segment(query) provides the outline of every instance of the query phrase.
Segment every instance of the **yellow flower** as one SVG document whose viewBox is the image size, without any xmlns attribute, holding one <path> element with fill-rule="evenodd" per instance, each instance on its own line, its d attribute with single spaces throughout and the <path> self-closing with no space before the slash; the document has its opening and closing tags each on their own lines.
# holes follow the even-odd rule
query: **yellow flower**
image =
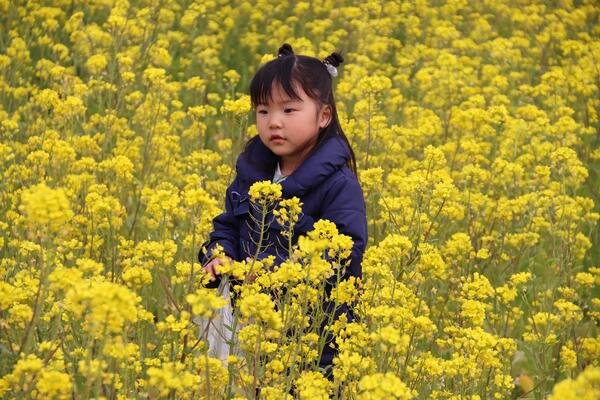
<svg viewBox="0 0 600 400">
<path fill-rule="evenodd" d="M 360 181 L 361 181 L 361 185 L 366 192 L 373 190 L 376 190 L 380 188 L 382 183 L 384 171 L 382 167 L 374 167 L 376 168 L 371 168 L 367 170 L 363 170 L 359 171 Z"/>
<path fill-rule="evenodd" d="M 82 319 L 84 323 L 84 330 L 93 337 L 98 339 L 108 334 L 120 334 L 130 325 L 142 319 L 146 319 L 148 315 L 140 304 L 141 298 L 122 285 L 110 282 L 91 280 L 85 280 L 71 288 L 65 297 L 65 309 L 76 319 Z"/>
<path fill-rule="evenodd" d="M 572 349 L 572 345 L 570 342 L 562 346 L 560 352 L 561 370 L 566 371 L 571 371 L 577 367 L 577 356 L 576 352 Z"/>
<path fill-rule="evenodd" d="M 8 390 L 12 389 L 17 393 L 23 390 L 22 388 L 33 385 L 34 380 L 35 380 L 40 372 L 44 371 L 44 362 L 33 354 L 25 355 L 21 353 L 21 358 L 18 360 L 10 373 L 2 377 L 2 381 L 0 383 L 0 395 L 5 394 Z"/>
<path fill-rule="evenodd" d="M 206 82 L 201 78 L 197 76 L 193 76 L 186 81 L 184 85 L 187 88 L 191 90 L 196 90 L 200 91 L 205 89 L 206 85 Z"/>
<path fill-rule="evenodd" d="M 240 80 L 240 76 L 238 72 L 234 70 L 227 70 L 223 75 L 226 80 L 232 85 L 230 86 L 235 86 L 239 81 Z"/>
<path fill-rule="evenodd" d="M 470 319 L 470 320 L 474 326 L 482 326 L 485 319 L 485 314 L 486 304 L 479 301 L 469 299 L 461 301 L 461 308 L 460 315 L 463 317 Z"/>
<path fill-rule="evenodd" d="M 150 67 L 143 71 L 142 78 L 143 82 L 147 85 L 151 87 L 158 88 L 162 87 L 166 84 L 167 78 L 166 71 L 162 68 L 158 68 Z"/>
<path fill-rule="evenodd" d="M 307 371 L 302 373 L 300 377 L 296 381 L 296 390 L 301 400 L 324 400 L 329 399 L 332 383 L 320 373 L 312 371 Z"/>
<path fill-rule="evenodd" d="M 103 160 L 98 166 L 99 170 L 110 174 L 115 179 L 115 183 L 118 183 L 122 185 L 126 185 L 132 182 L 133 178 L 134 166 L 130 159 L 125 156 L 119 155 L 115 157 Z"/>
<path fill-rule="evenodd" d="M 166 331 L 180 334 L 180 337 L 184 337 L 186 334 L 190 334 L 192 332 L 188 329 L 190 316 L 188 312 L 184 311 L 180 314 L 179 320 L 171 314 L 166 317 L 165 321 L 161 321 L 156 324 L 157 328 L 159 332 L 164 332 Z"/>
<path fill-rule="evenodd" d="M 363 376 L 360 380 L 358 386 L 360 399 L 372 399 L 372 400 L 385 398 L 390 399 L 403 399 L 408 400 L 414 397 L 407 385 L 398 377 L 390 372 L 384 373 L 386 374 L 379 373 Z"/>
<path fill-rule="evenodd" d="M 598 187 L 596 132 L 600 119 L 598 91 L 599 26 L 589 23 L 598 12 L 597 1 L 487 2 L 483 13 L 474 2 L 295 2 L 290 7 L 262 2 L 195 1 L 154 3 L 125 0 L 98 0 L 81 3 L 0 0 L 4 50 L 0 59 L 0 348 L 14 354 L 26 342 L 21 356 L 1 358 L 0 396 L 21 398 L 102 397 L 192 398 L 255 397 L 254 383 L 261 385 L 261 398 L 305 398 L 325 398 L 341 390 L 340 398 L 390 398 L 422 394 L 430 399 L 509 399 L 516 387 L 546 398 L 551 390 L 545 383 L 560 375 L 573 378 L 555 386 L 553 398 L 597 398 L 597 370 L 590 368 L 575 379 L 579 367 L 598 364 L 600 300 L 596 295 L 600 268 L 588 265 L 599 242 L 594 230 L 600 217 L 589 188 Z M 231 354 L 228 362 L 205 356 L 209 344 L 189 319 L 196 313 L 206 318 L 228 302 L 216 290 L 200 289 L 208 280 L 196 257 L 222 207 L 223 194 L 235 174 L 235 156 L 256 132 L 249 94 L 239 92 L 260 64 L 277 58 L 277 47 L 290 40 L 296 53 L 323 58 L 340 48 L 354 49 L 340 76 L 332 80 L 339 119 L 354 152 L 366 200 L 370 242 L 362 260 L 362 280 L 352 277 L 330 286 L 335 273 L 341 275 L 354 244 L 341 225 L 316 219 L 314 230 L 301 236 L 287 259 L 242 260 L 249 249 L 240 241 L 240 259 L 216 268 L 228 279 L 244 283 L 231 285 L 242 328 L 237 339 L 244 354 Z M 280 188 L 266 181 L 251 189 L 254 218 L 273 215 L 282 228 L 264 230 L 267 243 L 284 238 L 266 251 L 282 256 L 281 248 L 290 246 L 295 223 L 305 223 L 300 199 L 284 199 Z M 323 302 L 354 304 L 355 322 L 344 313 L 326 326 L 339 350 L 332 386 L 316 369 L 324 337 L 315 329 L 330 312 Z M 540 360 L 512 363 L 517 341 Z M 231 231 L 249 229 L 237 215 Z"/>
<path fill-rule="evenodd" d="M 270 181 L 260 181 L 254 183 L 249 190 L 249 194 L 252 201 L 262 204 L 272 203 L 273 202 L 280 199 L 282 194 L 282 186 L 279 184 L 273 183 Z"/>
<path fill-rule="evenodd" d="M 36 388 L 37 388 L 41 397 L 51 399 L 67 399 L 71 398 L 72 384 L 70 375 L 66 373 L 57 371 L 43 371 L 40 376 L 36 384 Z"/>
<path fill-rule="evenodd" d="M 459 233 L 454 233 L 451 237 L 446 243 L 444 247 L 444 255 L 450 260 L 454 263 L 459 264 L 463 262 L 467 262 L 475 256 L 470 237 L 466 234 L 461 232 Z"/>
<path fill-rule="evenodd" d="M 281 314 L 274 309 L 274 304 L 271 298 L 267 294 L 261 293 L 255 293 L 242 296 L 239 307 L 242 315 L 245 320 L 251 320 L 255 323 L 260 323 L 273 329 L 280 329 L 282 325 Z"/>
<path fill-rule="evenodd" d="M 189 391 L 195 390 L 200 384 L 200 376 L 187 370 L 185 365 L 179 362 L 165 362 L 159 367 L 151 367 L 147 369 L 148 379 L 148 388 L 151 393 L 155 392 L 155 396 L 165 397 L 170 393 L 174 393 L 178 396 L 182 396 Z"/>
<path fill-rule="evenodd" d="M 301 213 L 303 204 L 298 197 L 292 197 L 292 198 L 283 200 L 278 203 L 280 208 L 273 211 L 274 216 L 276 217 L 279 224 L 283 226 L 289 226 L 290 230 L 298 220 L 300 212 Z"/>
<path fill-rule="evenodd" d="M 482 248 L 478 250 L 476 254 L 476 258 L 484 260 L 489 258 L 490 254 L 489 249 L 486 248 Z"/>
<path fill-rule="evenodd" d="M 579 306 L 573 303 L 563 299 L 560 299 L 554 302 L 554 306 L 558 309 L 560 315 L 564 320 L 568 322 L 570 321 L 577 322 L 581 320 L 583 316 L 582 312 Z"/>
<path fill-rule="evenodd" d="M 86 67 L 91 75 L 98 75 L 104 71 L 108 64 L 106 57 L 102 54 L 97 54 L 90 57 L 86 62 Z"/>
<path fill-rule="evenodd" d="M 417 246 L 421 255 L 415 269 L 423 275 L 430 274 L 434 277 L 439 278 L 444 278 L 447 273 L 447 265 L 441 255 L 437 247 L 427 243 L 421 243 Z"/>
<path fill-rule="evenodd" d="M 391 81 L 388 77 L 379 75 L 375 75 L 362 78 L 359 82 L 357 87 L 358 93 L 361 97 L 365 93 L 378 93 L 390 89 L 392 85 Z"/>
<path fill-rule="evenodd" d="M 468 299 L 472 299 L 483 300 L 494 294 L 494 290 L 489 281 L 485 276 L 475 272 L 472 276 L 472 280 L 464 283 L 461 288 L 461 295 Z"/>
<path fill-rule="evenodd" d="M 590 287 L 594 285 L 596 280 L 592 274 L 584 272 L 581 272 L 576 274 L 575 279 L 576 283 L 581 286 L 590 286 Z"/>
<path fill-rule="evenodd" d="M 194 315 L 202 317 L 211 317 L 217 309 L 224 307 L 228 302 L 214 290 L 201 287 L 195 293 L 186 295 L 186 300 L 192 308 L 192 311 Z"/>
<path fill-rule="evenodd" d="M 549 398 L 549 400 L 594 400 L 600 398 L 600 367 L 589 365 L 574 379 L 568 378 L 555 385 Z"/>
<path fill-rule="evenodd" d="M 350 304 L 355 301 L 358 297 L 360 293 L 360 286 L 361 282 L 360 279 L 353 276 L 350 276 L 348 279 L 344 280 L 338 284 L 336 288 L 331 292 L 330 297 L 332 301 L 336 301 L 340 303 Z"/>
<path fill-rule="evenodd" d="M 269 276 L 270 281 L 272 287 L 278 287 L 283 286 L 289 284 L 294 284 L 302 280 L 306 273 L 306 271 L 300 263 L 294 262 L 290 262 L 286 261 L 281 263 Z"/>
<path fill-rule="evenodd" d="M 153 280 L 151 272 L 146 268 L 139 266 L 132 266 L 124 269 L 121 277 L 126 285 L 131 288 L 138 289 L 138 290 L 146 286 L 151 284 Z"/>
<path fill-rule="evenodd" d="M 221 108 L 221 112 L 230 112 L 236 115 L 240 115 L 241 116 L 246 114 L 250 111 L 251 107 L 250 96 L 246 95 L 242 95 L 241 97 L 236 100 L 230 100 L 228 99 L 224 100 L 224 104 Z"/>
<path fill-rule="evenodd" d="M 40 228 L 45 229 L 50 233 L 55 233 L 61 230 L 72 218 L 74 214 L 71 209 L 70 203 L 63 188 L 54 189 L 50 188 L 44 183 L 40 183 L 23 191 L 21 198 L 21 204 L 19 208 L 26 216 L 28 225 L 32 229 Z"/>
<path fill-rule="evenodd" d="M 513 274 L 510 278 L 510 282 L 514 285 L 516 286 L 521 285 L 527 282 L 532 279 L 533 275 L 529 272 L 521 272 L 523 273 L 519 273 Z"/>
</svg>

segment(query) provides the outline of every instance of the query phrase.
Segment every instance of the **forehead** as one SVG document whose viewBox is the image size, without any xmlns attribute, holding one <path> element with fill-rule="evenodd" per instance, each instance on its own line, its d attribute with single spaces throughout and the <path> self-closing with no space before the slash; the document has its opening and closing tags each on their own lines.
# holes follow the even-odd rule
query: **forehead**
<svg viewBox="0 0 600 400">
<path fill-rule="evenodd" d="M 273 82 L 270 92 L 270 97 L 269 102 L 276 103 L 282 103 L 300 101 L 300 102 L 305 101 L 309 99 L 305 92 L 299 84 L 293 83 L 293 90 L 299 98 L 296 98 L 285 91 L 281 84 L 277 82 Z"/>
</svg>

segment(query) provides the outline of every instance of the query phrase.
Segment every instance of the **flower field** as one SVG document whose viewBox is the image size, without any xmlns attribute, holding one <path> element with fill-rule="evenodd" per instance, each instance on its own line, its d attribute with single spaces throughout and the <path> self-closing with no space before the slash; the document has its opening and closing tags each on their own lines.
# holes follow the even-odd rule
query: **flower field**
<svg viewBox="0 0 600 400">
<path fill-rule="evenodd" d="M 595 1 L 359 1 L 285 2 L 209 0 L 155 1 L 68 0 L 19 2 L 0 1 L 0 397 L 23 399 L 328 399 L 600 399 L 600 228 L 600 5 Z M 289 242 L 290 259 L 274 269 L 270 258 L 238 261 L 221 269 L 226 278 L 240 280 L 235 318 L 241 351 L 222 361 L 208 349 L 209 328 L 198 321 L 213 321 L 226 303 L 218 290 L 208 288 L 197 254 L 212 228 L 211 220 L 223 210 L 225 190 L 234 177 L 236 157 L 256 131 L 247 84 L 260 64 L 273 58 L 283 42 L 291 43 L 296 53 L 322 57 L 339 50 L 345 59 L 333 84 L 342 126 L 354 149 L 367 207 L 369 241 L 362 264 L 363 280 L 341 281 L 329 294 L 324 291 L 326 281 L 339 275 L 353 242 L 324 219 L 294 245 Z M 259 211 L 273 210 L 289 239 L 302 206 L 295 198 L 283 201 L 277 184 L 261 183 L 251 189 L 252 205 Z M 325 339 L 316 328 L 332 314 L 321 307 L 324 299 L 334 307 L 353 303 L 358 319 L 328 321 L 339 352 L 329 381 L 317 365 Z M 261 233 L 270 227 L 256 220 Z"/>
</svg>

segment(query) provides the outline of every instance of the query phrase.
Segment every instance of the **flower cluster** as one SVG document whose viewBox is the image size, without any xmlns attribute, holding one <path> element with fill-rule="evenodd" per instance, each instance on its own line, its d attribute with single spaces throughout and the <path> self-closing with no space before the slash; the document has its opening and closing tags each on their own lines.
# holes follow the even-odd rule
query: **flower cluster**
<svg viewBox="0 0 600 400">
<path fill-rule="evenodd" d="M 592 0 L 552 2 L 440 2 L 350 1 L 283 4 L 253 1 L 166 1 L 162 2 L 0 1 L 0 360 L 0 398 L 264 398 L 268 399 L 373 398 L 431 399 L 598 398 L 600 278 L 598 219 L 600 91 L 597 66 L 600 59 L 600 6 Z M 345 276 L 345 265 L 354 258 L 353 241 L 343 226 L 303 214 L 301 198 L 285 198 L 282 186 L 266 181 L 254 183 L 249 192 L 257 252 L 247 259 L 221 263 L 216 269 L 231 286 L 230 296 L 206 287 L 209 280 L 196 256 L 222 210 L 224 192 L 234 178 L 236 157 L 257 131 L 251 117 L 248 71 L 277 56 L 264 50 L 277 48 L 286 41 L 299 53 L 322 58 L 339 48 L 352 48 L 333 85 L 341 125 L 354 151 L 367 208 L 369 240 L 362 262 L 362 276 Z M 274 233 L 290 257 L 277 263 L 259 243 Z M 219 322 L 226 326 L 221 348 L 230 356 L 218 358 L 210 341 Z M 318 366 L 325 345 L 336 348 L 332 372 Z"/>
<path fill-rule="evenodd" d="M 255 183 L 251 186 L 249 190 L 249 194 L 251 198 L 254 202 L 261 203 L 271 203 L 275 201 L 280 199 L 282 194 L 282 189 L 280 184 L 273 183 L 269 181 L 261 181 Z"/>
</svg>

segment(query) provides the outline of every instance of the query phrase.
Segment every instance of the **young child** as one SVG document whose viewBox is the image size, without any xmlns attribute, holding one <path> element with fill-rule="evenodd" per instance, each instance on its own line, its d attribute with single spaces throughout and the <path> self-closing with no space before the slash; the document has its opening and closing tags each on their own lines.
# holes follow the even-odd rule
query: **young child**
<svg viewBox="0 0 600 400">
<path fill-rule="evenodd" d="M 219 287 L 220 276 L 215 268 L 224 259 L 210 258 L 211 251 L 218 242 L 229 259 L 241 261 L 255 254 L 256 246 L 250 238 L 252 231 L 247 227 L 250 220 L 249 187 L 257 181 L 271 180 L 282 185 L 283 198 L 298 197 L 303 204 L 301 217 L 295 225 L 293 243 L 297 242 L 297 237 L 311 230 L 315 221 L 325 218 L 335 223 L 339 232 L 350 236 L 355 241 L 343 280 L 350 276 L 361 277 L 361 263 L 367 240 L 366 210 L 363 194 L 356 175 L 356 163 L 354 154 L 339 122 L 332 90 L 332 78 L 337 75 L 337 67 L 344 59 L 337 53 L 333 53 L 323 60 L 293 53 L 292 47 L 286 43 L 279 50 L 278 57 L 262 66 L 253 77 L 250 87 L 252 105 L 255 109 L 258 135 L 249 140 L 236 162 L 236 178 L 226 191 L 225 211 L 213 220 L 214 229 L 199 255 L 199 259 L 212 280 L 208 287 Z M 288 257 L 287 250 L 277 243 L 276 234 L 268 236 L 271 242 L 260 258 L 273 254 L 278 265 Z M 332 379 L 331 368 L 335 351 L 330 337 L 320 360 L 320 366 L 326 369 L 328 378 Z M 345 312 L 350 320 L 354 319 L 351 309 L 342 307 L 333 318 Z"/>
</svg>

